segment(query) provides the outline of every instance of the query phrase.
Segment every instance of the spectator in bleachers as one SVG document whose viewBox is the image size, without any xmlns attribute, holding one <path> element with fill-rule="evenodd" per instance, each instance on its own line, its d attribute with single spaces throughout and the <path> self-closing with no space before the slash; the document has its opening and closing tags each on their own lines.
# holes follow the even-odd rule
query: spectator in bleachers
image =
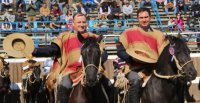
<svg viewBox="0 0 200 103">
<path fill-rule="evenodd" d="M 87 11 L 87 13 L 90 13 L 91 10 L 92 12 L 95 7 L 94 4 L 94 0 L 82 0 L 83 3 Z"/>
<path fill-rule="evenodd" d="M 56 4 L 53 6 L 52 13 L 55 18 L 56 16 L 58 20 L 60 20 L 60 16 L 62 13 L 61 9 L 60 9 L 58 4 Z"/>
<path fill-rule="evenodd" d="M 176 27 L 178 30 L 179 31 L 184 31 L 184 21 L 181 15 L 181 13 L 178 13 L 176 16 L 175 20 L 174 21 L 176 25 Z"/>
<path fill-rule="evenodd" d="M 24 17 L 21 13 L 20 11 L 16 13 L 15 18 L 15 22 L 19 23 L 15 25 L 15 29 L 17 27 L 19 29 L 25 28 L 24 27 L 25 24 L 22 23 L 25 22 Z"/>
<path fill-rule="evenodd" d="M 37 10 L 36 7 L 36 6 L 32 1 L 30 5 L 29 3 L 26 14 L 28 18 L 28 24 L 25 26 L 29 29 L 30 29 L 34 26 L 30 23 L 36 20 L 36 16 L 35 18 Z"/>
<path fill-rule="evenodd" d="M 36 0 L 35 2 L 36 8 L 37 6 L 37 11 L 39 11 L 39 7 L 40 9 L 43 3 L 43 0 Z"/>
<path fill-rule="evenodd" d="M 18 10 L 24 12 L 26 11 L 26 5 L 24 0 L 18 0 L 16 3 L 16 12 L 18 12 Z"/>
<path fill-rule="evenodd" d="M 195 2 L 192 6 L 192 12 L 193 16 L 198 18 L 199 16 L 200 18 L 200 4 L 199 6 L 198 2 Z"/>
<path fill-rule="evenodd" d="M 49 21 L 50 19 L 50 9 L 48 8 L 46 3 L 44 3 L 40 9 L 40 14 L 42 22 L 43 21 Z"/>
<path fill-rule="evenodd" d="M 95 8 L 96 6 L 98 11 L 102 2 L 103 3 L 104 0 L 94 0 L 94 1 Z"/>
<path fill-rule="evenodd" d="M 122 11 L 119 5 L 118 6 L 116 1 L 114 1 L 111 7 L 109 8 L 111 8 L 111 12 L 109 16 L 108 14 L 108 19 L 111 20 L 115 19 L 119 19 L 120 16 L 123 16 L 122 12 L 120 11 Z"/>
<path fill-rule="evenodd" d="M 130 19 L 131 17 L 132 11 L 133 13 L 133 9 L 132 4 L 131 6 L 129 1 L 126 1 L 126 4 L 124 6 L 123 4 L 122 11 L 124 13 L 125 19 Z"/>
<path fill-rule="evenodd" d="M 186 25 L 186 29 L 189 30 L 193 31 L 197 31 L 197 26 L 196 28 L 197 22 L 198 20 L 190 14 L 188 15 L 187 16 Z"/>
<path fill-rule="evenodd" d="M 58 21 L 57 17 L 55 15 L 52 19 L 52 22 L 50 24 L 50 28 L 53 29 L 59 29 L 61 26 L 59 22 Z"/>
<path fill-rule="evenodd" d="M 65 14 L 64 19 L 66 22 L 66 28 L 70 30 L 72 30 L 72 26 L 73 18 L 73 14 L 72 10 L 68 9 L 67 13 Z"/>
<path fill-rule="evenodd" d="M 178 12 L 180 12 L 186 14 L 187 12 L 187 8 L 188 4 L 186 4 L 185 0 L 179 0 L 178 3 Z"/>
<path fill-rule="evenodd" d="M 173 11 L 174 9 L 173 14 L 176 15 L 178 10 L 177 4 L 177 0 L 165 0 L 164 3 L 165 12 L 168 16 L 168 11 L 169 9 L 173 9 Z"/>
<path fill-rule="evenodd" d="M 2 0 L 2 5 L 1 12 L 5 11 L 5 9 L 13 9 L 13 0 Z"/>
<path fill-rule="evenodd" d="M 2 30 L 12 30 L 13 28 L 12 29 L 12 24 L 10 23 L 9 22 L 8 18 L 4 18 L 4 22 L 6 23 L 3 23 L 2 28 Z"/>
<path fill-rule="evenodd" d="M 50 4 L 50 10 L 52 10 L 53 6 L 56 4 L 58 4 L 58 0 L 49 0 Z"/>
<path fill-rule="evenodd" d="M 81 13 L 85 15 L 87 15 L 87 9 L 83 3 L 81 1 L 77 7 L 77 12 Z"/>
<path fill-rule="evenodd" d="M 9 22 L 14 22 L 15 20 L 15 15 L 12 14 L 12 10 L 9 10 L 5 12 L 1 17 L 4 21 L 5 18 L 7 18 Z"/>
<path fill-rule="evenodd" d="M 168 25 L 167 25 L 170 32 L 172 32 L 174 30 L 175 24 L 174 20 L 171 18 L 169 18 Z"/>
<path fill-rule="evenodd" d="M 109 20 L 104 16 L 100 16 L 102 17 L 98 19 L 101 20 L 97 23 L 97 27 L 102 30 L 98 30 L 100 31 L 96 34 L 102 34 L 103 35 L 107 34 L 107 32 L 108 24 L 106 20 Z"/>
<path fill-rule="evenodd" d="M 108 21 L 108 16 L 111 12 L 110 6 L 109 6 L 107 2 L 103 2 L 100 7 L 100 14 L 99 18 L 106 18 Z"/>
<path fill-rule="evenodd" d="M 66 3 L 64 4 L 63 5 L 62 10 L 62 14 L 64 14 L 64 16 L 67 12 L 69 8 L 68 4 Z"/>
</svg>

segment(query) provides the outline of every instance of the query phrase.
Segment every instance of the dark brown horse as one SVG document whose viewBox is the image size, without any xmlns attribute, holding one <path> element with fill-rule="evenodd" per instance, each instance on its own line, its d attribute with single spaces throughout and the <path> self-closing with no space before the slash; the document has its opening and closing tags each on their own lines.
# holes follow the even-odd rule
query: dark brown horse
<svg viewBox="0 0 200 103">
<path fill-rule="evenodd" d="M 100 35 L 100 39 L 92 38 L 90 38 L 84 39 L 82 48 L 81 49 L 81 53 L 83 61 L 84 69 L 83 68 L 84 76 L 83 84 L 80 83 L 74 87 L 72 91 L 69 99 L 69 103 L 113 103 L 112 101 L 114 100 L 110 94 L 106 92 L 106 88 L 102 85 L 102 79 L 105 79 L 105 77 L 97 71 L 99 71 L 100 60 L 101 56 L 101 52 L 100 48 L 99 43 L 102 37 Z"/>
<path fill-rule="evenodd" d="M 180 39 L 172 36 L 168 36 L 168 41 L 169 39 L 170 43 L 168 46 L 167 45 L 160 56 L 156 65 L 156 68 L 153 73 L 145 88 L 143 90 L 141 99 L 141 103 L 184 103 L 184 87 L 187 82 L 192 80 L 196 78 L 197 74 L 192 61 L 190 57 L 190 51 L 187 46 L 185 42 L 184 42 Z"/>
<path fill-rule="evenodd" d="M 25 102 L 26 103 L 34 103 L 38 101 L 38 96 L 41 85 L 42 79 L 41 81 L 40 75 L 41 71 L 40 66 L 40 64 L 34 60 L 28 60 L 23 64 L 28 64 L 25 66 L 28 66 L 28 70 L 29 68 L 32 72 L 31 71 L 30 76 L 28 73 L 27 77 L 23 78 L 22 83 L 23 91 Z"/>
<path fill-rule="evenodd" d="M 6 103 L 6 97 L 9 92 L 10 92 L 10 86 L 11 80 L 10 82 L 9 67 L 9 63 L 8 63 L 1 58 L 1 61 L 0 61 L 2 65 L 1 64 L 2 68 L 0 68 L 0 103 Z"/>
</svg>

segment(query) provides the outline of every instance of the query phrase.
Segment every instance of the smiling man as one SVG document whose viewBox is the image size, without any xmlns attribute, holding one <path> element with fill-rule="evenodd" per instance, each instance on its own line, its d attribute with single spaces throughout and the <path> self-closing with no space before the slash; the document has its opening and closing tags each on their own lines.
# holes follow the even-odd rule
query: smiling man
<svg viewBox="0 0 200 103">
<path fill-rule="evenodd" d="M 140 25 L 125 30 L 120 36 L 120 41 L 121 45 L 118 45 L 117 55 L 128 64 L 130 65 L 130 71 L 127 76 L 127 78 L 129 81 L 130 86 L 128 96 L 128 103 L 140 103 L 140 93 L 141 85 L 143 80 L 143 76 L 150 73 L 153 68 L 154 68 L 154 64 L 156 63 L 159 56 L 165 46 L 166 46 L 167 42 L 164 35 L 161 31 L 151 28 L 150 24 L 151 16 L 150 10 L 147 8 L 140 8 L 137 12 L 137 17 L 139 24 Z"/>
</svg>

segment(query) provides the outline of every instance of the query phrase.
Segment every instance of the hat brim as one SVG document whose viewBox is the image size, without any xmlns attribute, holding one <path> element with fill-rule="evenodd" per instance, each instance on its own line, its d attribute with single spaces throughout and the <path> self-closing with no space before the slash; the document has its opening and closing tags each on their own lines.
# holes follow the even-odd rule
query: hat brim
<svg viewBox="0 0 200 103">
<path fill-rule="evenodd" d="M 3 44 L 4 51 L 10 56 L 15 57 L 21 58 L 19 57 L 25 57 L 32 53 L 34 49 L 34 43 L 31 37 L 27 36 L 26 34 L 20 33 L 14 33 L 9 35 L 4 39 Z"/>
<path fill-rule="evenodd" d="M 148 63 L 155 63 L 158 61 L 156 59 L 152 58 L 150 57 L 152 57 L 150 53 L 149 55 L 149 53 L 145 51 L 139 50 L 132 48 L 128 48 L 126 51 L 130 56 L 137 60 L 141 62 Z"/>
</svg>

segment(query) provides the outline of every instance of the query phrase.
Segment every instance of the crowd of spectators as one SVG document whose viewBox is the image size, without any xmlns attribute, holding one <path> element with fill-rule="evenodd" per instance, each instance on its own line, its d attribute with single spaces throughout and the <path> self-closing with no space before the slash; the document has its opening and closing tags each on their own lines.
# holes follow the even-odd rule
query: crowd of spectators
<svg viewBox="0 0 200 103">
<path fill-rule="evenodd" d="M 31 22 L 38 21 L 66 21 L 65 24 L 61 23 L 54 23 L 61 26 L 56 26 L 56 28 L 62 28 L 64 24 L 66 29 L 67 28 L 72 29 L 71 25 L 72 21 L 72 17 L 75 12 L 80 12 L 84 14 L 88 17 L 88 20 L 92 19 L 97 20 L 116 20 L 133 19 L 133 13 L 135 8 L 136 10 L 136 5 L 134 4 L 137 4 L 135 0 L 75 0 L 73 4 L 71 5 L 67 4 L 67 2 L 58 2 L 58 0 L 51 0 L 47 3 L 43 0 L 16 0 L 16 2 L 14 5 L 13 0 L 1 0 L 0 8 L 3 13 L 1 16 L 2 20 L 8 19 L 8 22 L 21 22 L 28 21 L 28 22 L 25 27 L 31 28 L 33 27 L 33 23 L 32 25 Z M 168 14 L 168 11 L 173 11 L 174 15 L 178 15 L 174 18 L 170 18 L 168 23 L 168 27 L 170 31 L 178 30 L 182 31 L 193 28 L 197 28 L 195 26 L 198 18 L 200 17 L 200 8 L 199 1 L 193 0 L 160 0 L 163 2 L 159 2 L 159 0 L 156 0 L 158 8 L 162 7 L 166 14 Z M 152 2 L 155 0 L 137 0 L 139 8 L 143 7 L 147 5 L 156 5 Z M 98 23 L 92 24 L 96 27 L 104 27 L 108 26 L 107 23 L 101 22 L 103 23 Z M 12 24 L 13 28 L 24 28 L 24 27 L 23 23 L 20 23 L 16 24 Z M 97 11 L 98 16 L 96 17 L 90 17 L 90 13 L 95 12 L 93 11 Z M 47 23 L 43 23 L 43 26 L 47 26 L 50 28 L 54 28 L 53 24 Z M 124 26 L 124 22 L 120 22 L 118 26 Z M 183 16 L 187 18 L 187 20 L 185 23 Z M 155 9 L 154 7 L 153 10 Z"/>
</svg>

